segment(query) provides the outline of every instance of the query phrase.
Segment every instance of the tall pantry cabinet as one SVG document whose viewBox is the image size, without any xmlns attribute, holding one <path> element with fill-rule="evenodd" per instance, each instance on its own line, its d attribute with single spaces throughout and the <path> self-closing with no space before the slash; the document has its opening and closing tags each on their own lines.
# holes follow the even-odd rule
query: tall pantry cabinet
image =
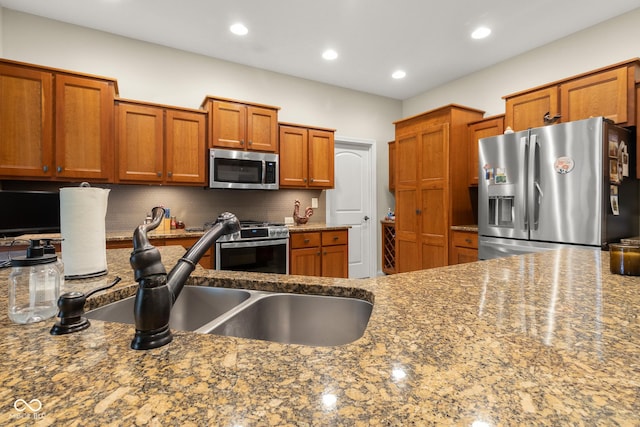
<svg viewBox="0 0 640 427">
<path fill-rule="evenodd" d="M 472 224 L 474 220 L 468 189 L 468 123 L 482 119 L 484 112 L 479 110 L 457 105 L 449 105 L 395 122 L 396 129 L 395 168 L 396 226 L 396 272 L 405 272 L 448 265 L 450 226 L 455 225 Z"/>
</svg>

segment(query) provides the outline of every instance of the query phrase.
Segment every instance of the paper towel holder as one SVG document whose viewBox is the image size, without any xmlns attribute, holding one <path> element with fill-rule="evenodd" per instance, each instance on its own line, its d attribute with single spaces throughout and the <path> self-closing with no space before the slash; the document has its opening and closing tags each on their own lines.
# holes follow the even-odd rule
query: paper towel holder
<svg viewBox="0 0 640 427">
<path fill-rule="evenodd" d="M 76 272 L 74 268 L 73 272 L 69 271 L 65 271 L 65 280 L 74 280 L 89 279 L 98 277 L 106 275 L 108 272 L 107 267 L 105 262 L 104 268 L 99 270 L 95 270 L 88 272 L 81 272 L 83 271 Z M 91 187 L 91 183 L 84 181 L 79 184 L 77 188 L 92 188 L 99 189 L 96 187 Z M 63 234 L 61 241 L 67 240 Z M 63 259 L 64 257 L 64 249 L 63 247 Z M 73 186 L 68 188 L 74 188 Z M 65 231 L 62 228 L 61 231 Z M 84 270 L 87 271 L 86 267 Z M 62 212 L 61 215 L 62 218 Z"/>
</svg>

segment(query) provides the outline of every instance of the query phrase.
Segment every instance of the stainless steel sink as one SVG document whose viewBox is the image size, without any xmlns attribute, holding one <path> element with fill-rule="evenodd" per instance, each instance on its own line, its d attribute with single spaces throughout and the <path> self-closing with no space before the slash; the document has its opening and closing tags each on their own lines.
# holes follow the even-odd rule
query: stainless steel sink
<svg viewBox="0 0 640 427">
<path fill-rule="evenodd" d="M 251 292 L 243 290 L 198 286 L 184 286 L 171 312 L 170 323 L 170 328 L 177 330 L 194 331 L 207 323 L 232 309 L 250 298 Z M 86 318 L 129 324 L 134 324 L 134 303 L 135 297 L 130 297 L 95 309 L 86 313 Z"/>
<path fill-rule="evenodd" d="M 333 346 L 347 344 L 360 338 L 365 330 L 373 307 L 371 303 L 363 300 L 339 297 L 295 294 L 263 294 L 250 300 L 210 324 L 203 327 L 201 331 L 208 329 L 208 333 L 277 342 L 318 346 Z"/>
<path fill-rule="evenodd" d="M 320 346 L 333 346 L 347 344 L 360 338 L 366 329 L 373 305 L 365 300 L 341 297 L 300 294 L 276 293 L 271 292 L 198 286 L 185 286 L 171 311 L 170 328 L 180 330 L 270 341 L 274 342 Z M 133 314 L 135 297 L 130 297 L 87 312 L 86 317 L 91 319 L 131 324 L 135 324 Z"/>
</svg>

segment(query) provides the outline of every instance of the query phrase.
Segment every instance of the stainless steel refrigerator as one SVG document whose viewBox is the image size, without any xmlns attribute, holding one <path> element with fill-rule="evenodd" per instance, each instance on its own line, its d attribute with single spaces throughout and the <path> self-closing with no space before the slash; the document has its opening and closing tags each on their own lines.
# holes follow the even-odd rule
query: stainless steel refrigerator
<svg viewBox="0 0 640 427">
<path fill-rule="evenodd" d="M 639 224 L 638 181 L 635 177 L 635 142 L 628 130 L 608 123 L 604 118 L 598 117 L 579 121 L 564 123 L 481 139 L 479 145 L 478 220 L 479 234 L 479 259 L 487 259 L 557 248 L 566 245 L 607 248 L 608 244 L 626 237 L 637 236 Z"/>
</svg>

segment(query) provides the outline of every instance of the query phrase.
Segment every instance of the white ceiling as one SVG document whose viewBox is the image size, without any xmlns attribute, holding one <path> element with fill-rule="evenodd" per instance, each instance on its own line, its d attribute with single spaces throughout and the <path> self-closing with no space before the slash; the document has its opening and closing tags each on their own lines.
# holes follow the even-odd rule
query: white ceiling
<svg viewBox="0 0 640 427">
<path fill-rule="evenodd" d="M 639 7 L 640 0 L 453 0 L 445 1 L 419 0 L 180 0 L 0 0 L 3 7 L 250 66 L 402 100 L 596 24 Z M 492 27 L 493 32 L 486 40 L 471 40 L 470 31 L 481 25 Z M 229 33 L 229 25 L 241 20 L 249 29 L 249 34 L 242 38 Z M 320 54 L 327 48 L 332 48 L 340 54 L 336 60 L 329 62 L 322 59 Z M 401 67 L 408 75 L 404 80 L 392 80 L 391 73 Z"/>
</svg>

